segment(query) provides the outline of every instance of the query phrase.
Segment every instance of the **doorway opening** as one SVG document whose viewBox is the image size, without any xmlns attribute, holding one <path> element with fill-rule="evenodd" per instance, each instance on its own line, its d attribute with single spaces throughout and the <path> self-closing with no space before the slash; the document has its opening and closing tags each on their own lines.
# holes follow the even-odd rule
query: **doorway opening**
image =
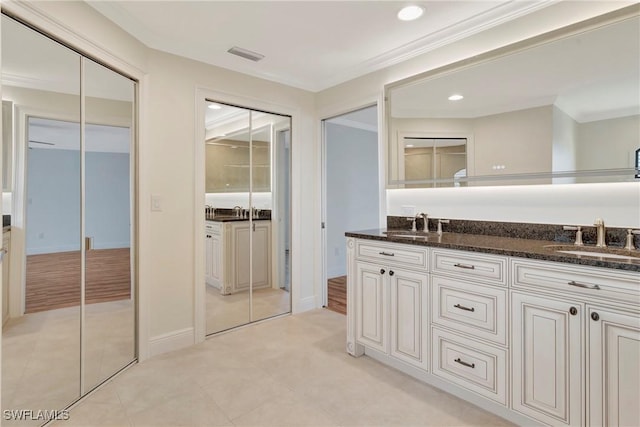
<svg viewBox="0 0 640 427">
<path fill-rule="evenodd" d="M 379 163 L 377 105 L 369 107 L 328 119 L 323 120 L 323 252 L 324 256 L 323 269 L 323 307 L 346 315 L 346 248 L 345 231 L 378 228 L 380 224 L 380 208 Z"/>
</svg>

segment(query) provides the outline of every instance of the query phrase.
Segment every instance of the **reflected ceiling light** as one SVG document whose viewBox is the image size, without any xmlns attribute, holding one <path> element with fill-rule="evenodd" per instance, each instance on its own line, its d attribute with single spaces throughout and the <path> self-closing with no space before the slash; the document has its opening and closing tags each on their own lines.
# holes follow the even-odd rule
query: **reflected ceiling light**
<svg viewBox="0 0 640 427">
<path fill-rule="evenodd" d="M 218 110 L 222 108 L 223 107 L 217 104 L 209 104 L 208 107 L 209 109 Z"/>
<path fill-rule="evenodd" d="M 405 147 L 408 148 L 412 148 L 415 146 L 412 144 L 406 144 Z"/>
<path fill-rule="evenodd" d="M 403 8 L 398 12 L 397 16 L 399 20 L 406 21 L 411 21 L 419 18 L 424 12 L 424 8 L 414 5 L 410 5 L 412 6 L 407 6 Z"/>
<path fill-rule="evenodd" d="M 452 101 L 456 101 L 461 100 L 465 97 L 459 94 L 453 94 L 455 95 L 451 95 L 448 99 Z"/>
</svg>

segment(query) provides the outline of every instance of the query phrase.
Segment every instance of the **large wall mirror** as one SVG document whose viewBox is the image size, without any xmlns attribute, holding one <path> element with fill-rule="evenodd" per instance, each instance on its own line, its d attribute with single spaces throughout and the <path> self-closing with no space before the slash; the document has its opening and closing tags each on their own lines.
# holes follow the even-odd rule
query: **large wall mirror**
<svg viewBox="0 0 640 427">
<path fill-rule="evenodd" d="M 640 8 L 635 5 L 618 11 L 467 60 L 390 84 L 385 89 L 387 101 L 388 161 L 388 187 L 399 188 L 632 181 L 638 180 L 637 159 L 640 146 Z"/>
</svg>

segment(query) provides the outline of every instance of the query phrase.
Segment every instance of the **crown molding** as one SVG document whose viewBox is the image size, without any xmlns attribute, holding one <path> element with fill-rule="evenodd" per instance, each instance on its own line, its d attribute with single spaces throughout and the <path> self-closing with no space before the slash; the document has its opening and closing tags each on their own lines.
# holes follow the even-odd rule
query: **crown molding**
<svg viewBox="0 0 640 427">
<path fill-rule="evenodd" d="M 543 0 L 535 2 L 511 1 L 475 15 L 463 21 L 454 24 L 399 47 L 365 61 L 344 72 L 333 75 L 331 79 L 324 80 L 311 90 L 318 91 L 325 89 L 365 74 L 395 65 L 471 36 L 542 9 L 556 3 L 560 0 Z"/>
</svg>

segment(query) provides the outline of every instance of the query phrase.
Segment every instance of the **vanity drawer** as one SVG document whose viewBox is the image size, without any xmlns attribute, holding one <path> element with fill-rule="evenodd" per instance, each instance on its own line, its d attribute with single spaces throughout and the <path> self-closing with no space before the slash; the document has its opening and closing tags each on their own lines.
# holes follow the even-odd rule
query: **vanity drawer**
<svg viewBox="0 0 640 427">
<path fill-rule="evenodd" d="M 478 281 L 494 285 L 507 286 L 507 258 L 498 256 L 486 255 L 481 255 L 471 252 L 434 249 L 432 252 L 432 269 L 433 273 L 439 273 L 472 279 Z"/>
<path fill-rule="evenodd" d="M 433 322 L 449 328 L 503 345 L 507 345 L 507 290 L 505 289 L 469 283 L 458 280 L 436 276 L 432 276 L 432 302 Z"/>
<path fill-rule="evenodd" d="M 629 304 L 640 305 L 640 273 L 586 266 L 579 266 L 554 262 L 533 261 L 517 258 L 512 258 L 512 287 L 517 288 L 524 288 L 538 290 L 544 290 L 569 293 L 573 296 L 580 296 L 587 301 L 593 298 L 604 298 L 608 300 L 615 300 Z"/>
<path fill-rule="evenodd" d="M 206 221 L 205 224 L 205 231 L 213 234 L 220 235 L 221 233 L 222 228 L 222 224 L 218 222 Z"/>
<path fill-rule="evenodd" d="M 379 262 L 386 264 L 403 266 L 424 269 L 428 269 L 428 249 L 424 247 L 408 245 L 368 241 L 366 240 L 356 240 L 356 258 L 364 260 Z"/>
<path fill-rule="evenodd" d="M 503 405 L 507 405 L 507 354 L 505 350 L 447 332 L 441 330 L 437 328 L 432 328 L 432 344 L 433 374 L 446 380 L 497 402 Z"/>
</svg>

